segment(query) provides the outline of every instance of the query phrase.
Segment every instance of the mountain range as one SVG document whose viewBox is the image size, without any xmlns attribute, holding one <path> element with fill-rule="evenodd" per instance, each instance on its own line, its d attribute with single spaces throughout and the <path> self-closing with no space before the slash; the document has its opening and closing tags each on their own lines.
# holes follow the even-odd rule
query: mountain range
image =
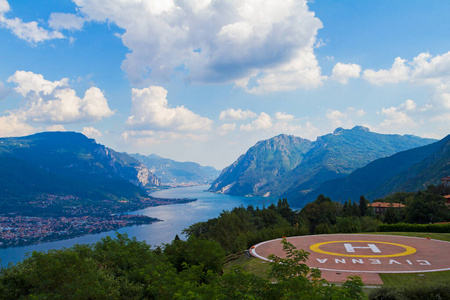
<svg viewBox="0 0 450 300">
<path fill-rule="evenodd" d="M 21 201 L 42 194 L 54 194 L 71 195 L 83 198 L 96 199 L 115 199 L 148 196 L 143 188 L 158 186 L 161 184 L 160 180 L 154 175 L 140 162 L 124 153 L 119 153 L 95 142 L 80 133 L 70 132 L 45 132 L 23 137 L 0 138 L 0 195 L 2 202 L 13 199 Z"/>
<path fill-rule="evenodd" d="M 158 156 L 153 154 L 146 156 L 139 154 L 130 154 L 130 156 L 141 162 L 154 174 L 161 180 L 162 184 L 174 186 L 200 184 L 205 184 L 210 182 L 217 178 L 220 173 L 221 172 L 212 167 L 206 166 L 202 166 L 194 162 L 180 162 Z"/>
<path fill-rule="evenodd" d="M 388 157 L 378 159 L 342 178 L 337 179 L 324 182 L 316 189 L 311 193 L 293 198 L 292 202 L 296 205 L 301 205 L 313 201 L 318 195 L 323 194 L 337 201 L 345 201 L 349 198 L 356 202 L 362 194 L 369 200 L 373 200 L 384 197 L 392 193 L 403 191 L 413 192 L 426 189 L 428 185 L 440 183 L 440 179 L 450 175 L 450 134 L 443 139 L 428 145 L 400 152 Z"/>
<path fill-rule="evenodd" d="M 313 191 L 326 181 L 345 177 L 354 171 L 365 166 L 376 159 L 392 155 L 398 152 L 430 144 L 437 140 L 422 138 L 410 135 L 391 135 L 375 133 L 362 126 L 357 126 L 351 129 L 337 128 L 333 133 L 318 137 L 314 142 L 309 140 L 283 134 L 270 139 L 258 142 L 232 164 L 223 170 L 219 177 L 215 180 L 209 190 L 213 192 L 230 194 L 234 195 L 287 197 L 291 201 L 295 202 Z"/>
</svg>

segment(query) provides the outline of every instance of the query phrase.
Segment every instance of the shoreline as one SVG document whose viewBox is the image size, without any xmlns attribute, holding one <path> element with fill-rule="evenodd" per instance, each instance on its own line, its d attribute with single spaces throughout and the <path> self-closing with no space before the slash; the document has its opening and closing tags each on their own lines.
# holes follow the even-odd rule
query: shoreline
<svg viewBox="0 0 450 300">
<path fill-rule="evenodd" d="M 162 198 L 150 196 L 135 204 L 133 208 L 124 212 L 118 211 L 104 215 L 93 214 L 91 215 L 87 214 L 67 216 L 47 217 L 16 216 L 12 217 L 0 216 L 0 249 L 4 249 L 22 247 L 65 240 L 92 234 L 97 234 L 123 228 L 150 224 L 165 221 L 152 217 L 132 213 L 146 208 L 160 206 L 189 203 L 197 201 L 197 198 Z M 12 227 L 14 223 L 17 227 Z M 9 237 L 5 240 L 4 236 Z M 60 229 L 54 229 L 55 227 Z"/>
</svg>

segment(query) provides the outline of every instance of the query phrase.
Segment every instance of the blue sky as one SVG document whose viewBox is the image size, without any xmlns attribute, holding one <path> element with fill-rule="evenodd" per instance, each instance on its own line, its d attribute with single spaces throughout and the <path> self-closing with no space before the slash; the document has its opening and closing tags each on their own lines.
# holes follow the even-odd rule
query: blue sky
<svg viewBox="0 0 450 300">
<path fill-rule="evenodd" d="M 337 127 L 351 128 L 356 125 L 363 125 L 378 133 L 413 134 L 424 137 L 441 138 L 450 133 L 450 40 L 449 1 L 341 1 L 321 0 L 247 1 L 171 0 L 158 1 L 94 0 L 14 1 L 0 0 L 0 136 L 20 136 L 48 130 L 67 130 L 81 132 L 114 149 L 131 153 L 154 154 L 182 161 L 193 161 L 220 169 L 230 164 L 256 142 L 283 133 L 290 134 L 313 140 L 318 136 L 332 132 Z"/>
</svg>

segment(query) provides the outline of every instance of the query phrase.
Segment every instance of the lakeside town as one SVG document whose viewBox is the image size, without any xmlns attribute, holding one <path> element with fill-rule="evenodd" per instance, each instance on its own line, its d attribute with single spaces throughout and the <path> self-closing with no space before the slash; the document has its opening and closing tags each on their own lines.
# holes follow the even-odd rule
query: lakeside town
<svg viewBox="0 0 450 300">
<path fill-rule="evenodd" d="M 161 220 L 143 215 L 126 213 L 132 211 L 154 206 L 194 202 L 197 199 L 169 199 L 149 197 L 130 200 L 123 199 L 118 201 L 106 200 L 101 200 L 88 205 L 78 198 L 71 195 L 56 195 L 46 194 L 28 202 L 29 208 L 28 212 L 10 212 L 0 214 L 0 248 L 29 245 L 34 244 L 59 240 L 119 229 L 125 227 L 137 225 L 150 224 Z"/>
<path fill-rule="evenodd" d="M 107 231 L 116 230 L 123 227 L 138 225 L 148 224 L 161 220 L 142 215 L 112 215 L 104 217 L 92 216 L 70 217 L 39 217 L 17 216 L 12 217 L 0 216 L 0 248 L 16 246 L 21 246 L 70 238 L 88 234 L 92 234 Z"/>
</svg>

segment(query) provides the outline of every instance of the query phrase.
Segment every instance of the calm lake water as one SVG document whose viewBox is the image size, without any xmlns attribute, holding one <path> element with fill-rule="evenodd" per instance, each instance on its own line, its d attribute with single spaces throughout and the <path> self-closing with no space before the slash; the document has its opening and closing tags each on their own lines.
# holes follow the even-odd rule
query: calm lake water
<svg viewBox="0 0 450 300">
<path fill-rule="evenodd" d="M 198 200 L 190 203 L 150 207 L 133 213 L 146 215 L 151 217 L 155 217 L 163 221 L 147 225 L 135 226 L 123 228 L 118 230 L 119 233 L 126 233 L 131 237 L 135 237 L 141 241 L 145 241 L 153 246 L 171 242 L 177 233 L 182 238 L 181 230 L 195 223 L 217 217 L 224 210 L 228 210 L 241 205 L 246 206 L 250 204 L 261 207 L 264 205 L 267 206 L 278 201 L 274 198 L 250 197 L 240 197 L 203 192 L 210 186 L 196 186 L 198 187 L 179 188 L 163 190 L 152 193 L 152 196 L 163 198 L 197 198 Z M 53 249 L 60 249 L 64 247 L 70 247 L 75 244 L 87 244 L 94 243 L 107 236 L 115 236 L 115 231 L 109 231 L 98 234 L 93 234 L 65 240 L 22 247 L 16 247 L 0 249 L 0 262 L 1 266 L 6 266 L 10 262 L 14 263 L 23 260 L 27 254 L 33 251 L 45 251 Z"/>
</svg>

